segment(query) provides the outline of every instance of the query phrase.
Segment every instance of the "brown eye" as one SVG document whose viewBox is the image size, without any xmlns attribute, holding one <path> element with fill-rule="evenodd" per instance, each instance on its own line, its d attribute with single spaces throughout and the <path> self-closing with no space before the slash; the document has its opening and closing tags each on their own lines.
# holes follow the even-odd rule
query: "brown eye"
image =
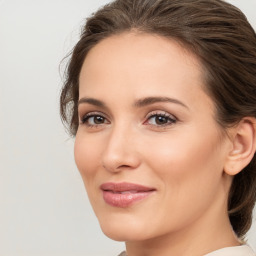
<svg viewBox="0 0 256 256">
<path fill-rule="evenodd" d="M 107 119 L 104 117 L 100 115 L 96 114 L 89 113 L 91 114 L 87 114 L 82 120 L 82 124 L 84 124 L 90 126 L 94 126 L 101 125 L 107 123 L 108 123 Z"/>
<path fill-rule="evenodd" d="M 158 125 L 162 125 L 168 123 L 168 118 L 162 116 L 159 116 L 155 117 L 155 123 Z"/>
<path fill-rule="evenodd" d="M 170 125 L 171 124 L 176 123 L 177 120 L 172 116 L 168 114 L 154 114 L 150 116 L 147 121 L 147 124 L 151 125 L 160 126 Z"/>
<path fill-rule="evenodd" d="M 93 122 L 96 124 L 100 124 L 104 123 L 104 119 L 105 120 L 102 116 L 96 116 L 94 117 L 93 118 Z"/>
</svg>

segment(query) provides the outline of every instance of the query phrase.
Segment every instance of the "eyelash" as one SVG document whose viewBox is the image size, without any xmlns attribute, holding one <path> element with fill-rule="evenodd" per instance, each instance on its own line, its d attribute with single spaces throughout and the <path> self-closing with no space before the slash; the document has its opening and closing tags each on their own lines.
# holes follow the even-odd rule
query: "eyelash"
<svg viewBox="0 0 256 256">
<path fill-rule="evenodd" d="M 81 124 L 84 125 L 85 125 L 90 128 L 97 128 L 99 126 L 104 124 L 107 119 L 102 113 L 98 112 L 90 112 L 83 116 L 83 118 L 81 120 Z M 98 118 L 96 117 L 102 118 L 104 119 L 104 123 L 100 124 L 90 124 L 89 121 L 90 118 Z"/>
<path fill-rule="evenodd" d="M 149 113 L 146 117 L 146 121 L 142 123 L 153 127 L 165 128 L 164 127 L 172 125 L 176 123 L 177 122 L 177 118 L 170 114 L 166 112 L 162 112 L 157 111 Z M 97 128 L 102 125 L 110 123 L 103 113 L 99 112 L 90 112 L 83 116 L 83 117 L 81 120 L 80 124 L 85 125 L 89 128 Z M 165 119 L 166 123 L 161 124 L 157 124 L 157 121 L 154 122 L 155 124 L 150 123 L 149 120 L 153 118 L 161 118 Z M 95 118 L 99 118 L 104 121 L 103 122 L 98 124 L 95 123 Z M 89 123 L 90 118 L 93 118 L 94 125 Z"/>
<path fill-rule="evenodd" d="M 156 127 L 154 126 L 160 127 L 164 127 L 169 126 L 176 123 L 177 122 L 177 118 L 170 114 L 166 112 L 161 112 L 155 111 L 157 112 L 151 112 L 151 113 L 147 115 L 146 120 L 144 123 L 144 124 L 153 126 Z M 149 121 L 149 120 L 153 118 L 164 118 L 167 122 L 163 124 L 150 124 Z M 156 121 L 154 122 L 156 123 Z"/>
</svg>

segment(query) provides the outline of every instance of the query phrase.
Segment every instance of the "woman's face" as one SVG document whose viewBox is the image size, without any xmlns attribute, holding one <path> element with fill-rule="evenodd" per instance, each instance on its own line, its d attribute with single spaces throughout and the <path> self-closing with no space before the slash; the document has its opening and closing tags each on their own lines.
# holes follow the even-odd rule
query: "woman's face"
<svg viewBox="0 0 256 256">
<path fill-rule="evenodd" d="M 90 51 L 84 62 L 80 77 L 79 100 L 79 118 L 80 122 L 75 143 L 75 160 L 84 182 L 90 201 L 104 233 L 113 239 L 129 241 L 149 239 L 205 225 L 216 220 L 219 214 L 224 212 L 228 189 L 223 177 L 223 169 L 229 145 L 227 138 L 222 135 L 215 118 L 213 100 L 205 93 L 200 64 L 196 57 L 175 42 L 155 35 L 130 33 L 125 33 L 103 40 Z"/>
</svg>

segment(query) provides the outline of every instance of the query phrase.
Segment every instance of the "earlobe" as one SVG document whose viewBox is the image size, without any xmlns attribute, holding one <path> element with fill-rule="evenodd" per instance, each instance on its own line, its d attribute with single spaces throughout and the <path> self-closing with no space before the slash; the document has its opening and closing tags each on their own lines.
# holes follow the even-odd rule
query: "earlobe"
<svg viewBox="0 0 256 256">
<path fill-rule="evenodd" d="M 249 164 L 253 157 L 255 153 L 256 147 L 256 118 L 248 117 L 241 120 L 238 125 L 232 128 L 232 139 L 231 137 L 232 148 L 230 152 L 228 153 L 224 168 L 225 173 L 232 176 L 235 175 L 241 171 Z"/>
</svg>

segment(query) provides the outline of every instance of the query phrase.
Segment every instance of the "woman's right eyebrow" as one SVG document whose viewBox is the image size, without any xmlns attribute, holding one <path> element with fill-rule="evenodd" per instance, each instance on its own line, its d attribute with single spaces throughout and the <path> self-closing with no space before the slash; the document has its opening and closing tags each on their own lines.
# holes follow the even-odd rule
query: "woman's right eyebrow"
<svg viewBox="0 0 256 256">
<path fill-rule="evenodd" d="M 92 98 L 88 98 L 84 97 L 80 99 L 79 98 L 78 105 L 79 105 L 83 103 L 87 103 L 92 105 L 104 108 L 106 108 L 106 107 L 105 103 L 99 100 Z"/>
</svg>

